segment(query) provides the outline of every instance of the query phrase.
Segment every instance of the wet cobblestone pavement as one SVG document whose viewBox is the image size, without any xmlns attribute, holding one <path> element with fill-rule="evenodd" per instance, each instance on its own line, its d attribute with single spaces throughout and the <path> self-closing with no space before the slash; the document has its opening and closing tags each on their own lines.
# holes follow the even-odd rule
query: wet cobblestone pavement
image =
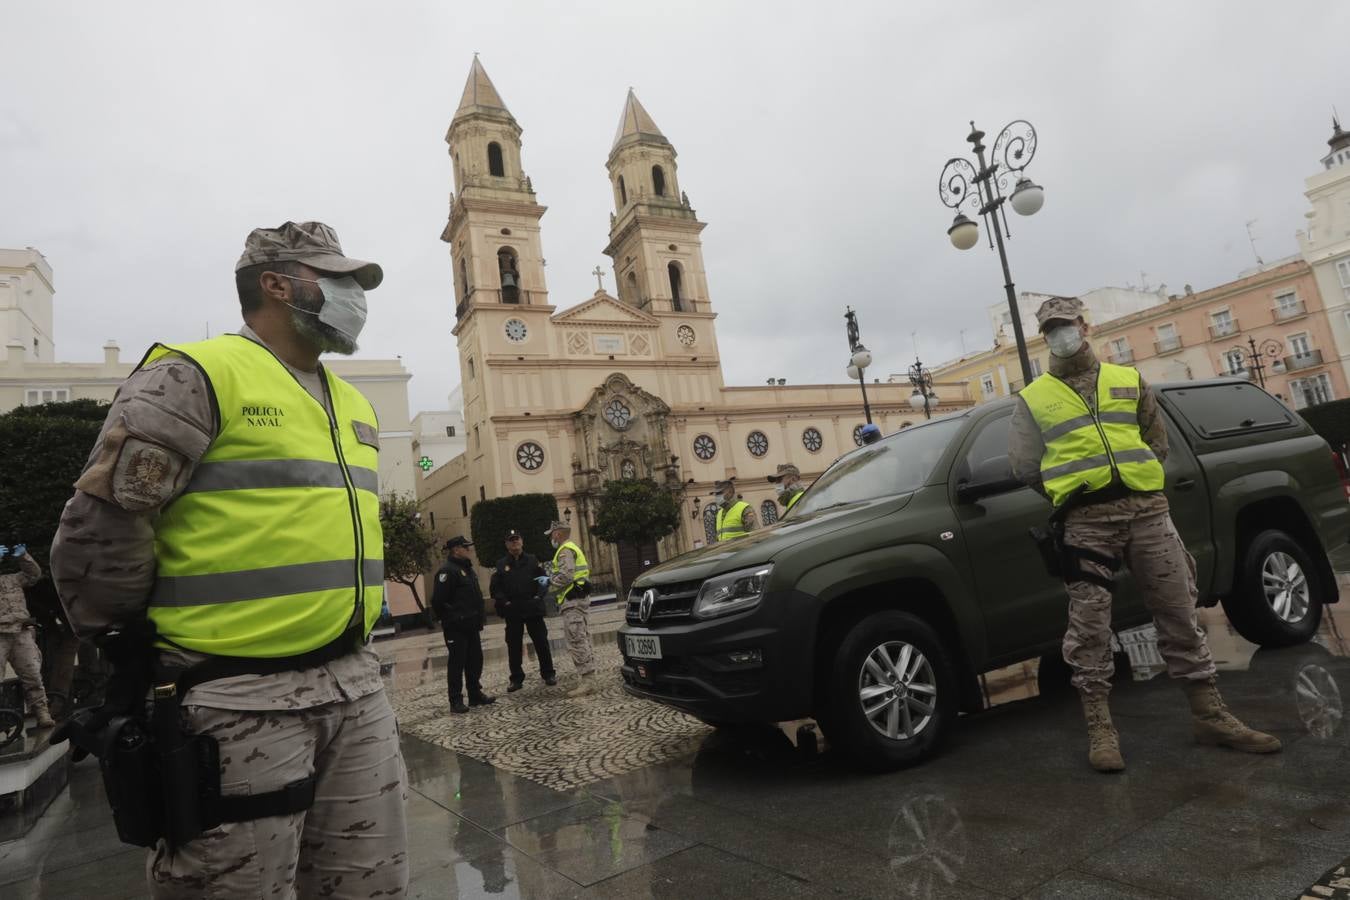
<svg viewBox="0 0 1350 900">
<path fill-rule="evenodd" d="M 437 676 L 421 686 L 390 692 L 402 732 L 491 765 L 503 771 L 563 791 L 690 755 L 712 730 L 692 717 L 624 694 L 617 675 L 621 659 L 616 645 L 607 642 L 595 648 L 598 690 L 587 697 L 568 699 L 565 694 L 579 683 L 577 676 L 562 674 L 556 687 L 547 687 L 536 675 L 521 691 L 507 695 L 508 673 L 505 662 L 484 666 L 483 689 L 499 698 L 496 704 L 472 709 L 466 716 L 448 716 L 443 669 L 435 670 Z M 566 661 L 559 664 L 565 674 Z"/>
<path fill-rule="evenodd" d="M 797 725 L 715 731 L 692 719 L 627 698 L 618 691 L 612 633 L 596 638 L 609 685 L 597 695 L 569 700 L 562 696 L 576 681 L 563 654 L 559 687 L 547 688 L 533 675 L 522 692 L 506 695 L 504 662 L 489 662 L 484 683 L 500 696 L 497 705 L 452 718 L 444 707 L 443 652 L 428 635 L 380 645 L 392 698 L 400 713 L 412 792 L 408 808 L 413 897 L 512 898 L 905 898 L 911 900 L 1046 898 L 1273 900 L 1350 898 L 1346 866 L 1350 848 L 1350 732 L 1341 698 L 1350 695 L 1350 604 L 1328 616 L 1315 643 L 1280 651 L 1259 650 L 1235 637 L 1217 610 L 1203 614 L 1228 704 L 1255 727 L 1271 730 L 1286 744 L 1282 755 L 1260 758 L 1193 745 L 1182 693 L 1162 676 L 1148 630 L 1123 636 L 1131 670 L 1119 674 L 1112 698 L 1128 770 L 1107 778 L 1086 767 L 1081 713 L 1069 690 L 1039 695 L 1037 662 L 1031 661 L 986 675 L 984 686 L 994 708 L 963 719 L 947 752 L 923 767 L 870 777 L 846 769 L 825 745 L 817 753 L 796 745 Z M 0 898 L 144 897 L 144 854 L 116 841 L 95 767 L 88 761 L 74 767 L 70 784 L 25 839 L 0 844 Z"/>
</svg>

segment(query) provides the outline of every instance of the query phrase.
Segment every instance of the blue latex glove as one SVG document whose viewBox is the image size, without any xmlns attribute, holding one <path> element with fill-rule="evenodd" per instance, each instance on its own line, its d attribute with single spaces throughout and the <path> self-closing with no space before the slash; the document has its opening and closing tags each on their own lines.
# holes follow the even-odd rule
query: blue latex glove
<svg viewBox="0 0 1350 900">
<path fill-rule="evenodd" d="M 550 579 L 546 576 L 539 576 L 534 579 L 537 585 L 542 588 L 548 586 Z"/>
<path fill-rule="evenodd" d="M 27 549 L 25 544 L 18 544 L 13 549 L 13 555 L 16 557 L 24 557 L 27 553 Z"/>
<path fill-rule="evenodd" d="M 4 545 L 0 545 L 0 558 L 7 556 L 10 552 L 8 547 Z"/>
</svg>

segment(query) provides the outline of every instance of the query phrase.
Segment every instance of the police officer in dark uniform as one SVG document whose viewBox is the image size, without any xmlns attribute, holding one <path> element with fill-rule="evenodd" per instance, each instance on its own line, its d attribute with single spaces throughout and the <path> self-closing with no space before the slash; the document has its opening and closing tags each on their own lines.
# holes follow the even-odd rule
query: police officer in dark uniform
<svg viewBox="0 0 1350 900">
<path fill-rule="evenodd" d="M 498 561 L 490 582 L 490 593 L 497 613 L 505 622 L 505 640 L 508 652 L 510 676 L 509 692 L 520 690 L 526 677 L 523 668 L 523 635 L 527 629 L 539 661 L 541 677 L 549 687 L 557 684 L 545 618 L 546 573 L 536 557 L 523 551 L 523 536 L 515 529 L 506 534 L 505 542 L 507 553 Z"/>
<path fill-rule="evenodd" d="M 485 605 L 470 553 L 472 542 L 462 535 L 447 540 L 446 546 L 449 556 L 445 564 L 438 572 L 432 598 L 433 609 L 440 618 L 448 651 L 447 676 L 449 706 L 453 713 L 460 714 L 469 712 L 469 707 L 487 705 L 496 701 L 482 691 L 480 680 L 483 667 L 483 656 L 480 635 L 485 619 Z M 468 704 L 463 703 L 467 691 Z"/>
</svg>

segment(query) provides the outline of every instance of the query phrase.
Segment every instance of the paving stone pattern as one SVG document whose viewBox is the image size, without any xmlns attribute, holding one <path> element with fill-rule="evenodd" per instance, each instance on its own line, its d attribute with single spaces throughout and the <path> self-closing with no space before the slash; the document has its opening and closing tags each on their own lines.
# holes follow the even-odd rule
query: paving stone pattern
<svg viewBox="0 0 1350 900">
<path fill-rule="evenodd" d="M 1316 884 L 1311 886 L 1298 900 L 1350 900 L 1350 859 L 1347 863 L 1337 867 L 1329 872 Z"/>
<path fill-rule="evenodd" d="M 483 689 L 497 697 L 497 703 L 460 715 L 450 715 L 443 677 L 409 689 L 390 693 L 403 732 L 557 790 L 568 790 L 692 754 L 712 730 L 698 720 L 655 703 L 633 698 L 623 692 L 619 675 L 620 655 L 615 645 L 596 646 L 598 691 L 582 698 L 568 699 L 565 694 L 579 684 L 578 676 L 565 674 L 569 663 L 563 658 L 558 665 L 565 671 L 556 687 L 547 687 L 535 676 L 519 692 L 507 694 L 508 672 L 504 662 L 484 666 Z"/>
</svg>

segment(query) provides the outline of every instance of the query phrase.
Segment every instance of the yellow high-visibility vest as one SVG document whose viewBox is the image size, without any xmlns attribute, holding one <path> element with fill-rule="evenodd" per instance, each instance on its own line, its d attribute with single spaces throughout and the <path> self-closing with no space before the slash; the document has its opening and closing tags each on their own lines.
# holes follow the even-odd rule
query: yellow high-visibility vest
<svg viewBox="0 0 1350 900">
<path fill-rule="evenodd" d="M 557 604 L 562 605 L 565 601 L 567 596 L 579 582 L 588 580 L 589 574 L 589 565 L 584 553 L 578 545 L 569 539 L 560 544 L 556 550 L 552 563 L 554 573 L 558 570 L 560 556 L 564 550 L 570 550 L 574 555 L 574 569 L 572 582 L 557 594 Z"/>
<path fill-rule="evenodd" d="M 1166 482 L 1163 466 L 1143 439 L 1138 420 L 1141 380 L 1138 371 L 1132 368 L 1101 363 L 1094 404 L 1090 405 L 1062 380 L 1046 372 L 1019 393 L 1040 428 L 1046 448 L 1041 461 L 1041 479 L 1052 502 L 1057 508 L 1083 484 L 1089 492 L 1107 487 L 1116 477 L 1132 490 L 1142 492 L 1162 491 Z"/>
<path fill-rule="evenodd" d="M 785 504 L 785 512 L 790 510 L 806 491 L 799 489 L 793 491 Z"/>
<path fill-rule="evenodd" d="M 737 501 L 728 508 L 719 508 L 716 519 L 716 530 L 718 542 L 730 540 L 748 535 L 749 533 L 744 526 L 744 514 L 749 508 L 749 503 L 745 501 Z"/>
<path fill-rule="evenodd" d="M 219 420 L 217 434 L 200 461 L 183 493 L 165 507 L 154 523 L 157 576 L 147 611 L 161 637 L 177 646 L 212 655 L 267 658 L 295 656 L 328 644 L 354 624 L 366 636 L 380 615 L 384 591 L 382 534 L 378 493 L 378 426 L 373 407 L 359 391 L 321 367 L 319 371 L 332 406 L 331 416 L 266 347 L 241 335 L 224 335 L 200 343 L 151 347 L 141 366 L 172 354 L 190 361 L 205 375 Z"/>
</svg>

